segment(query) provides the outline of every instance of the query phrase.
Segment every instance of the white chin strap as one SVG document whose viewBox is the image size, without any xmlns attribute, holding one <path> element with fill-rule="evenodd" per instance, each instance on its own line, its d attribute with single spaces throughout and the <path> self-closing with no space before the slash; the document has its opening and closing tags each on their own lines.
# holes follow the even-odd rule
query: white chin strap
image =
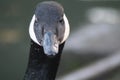
<svg viewBox="0 0 120 80">
<path fill-rule="evenodd" d="M 30 37 L 33 41 L 39 45 L 40 45 L 40 44 L 37 39 L 35 35 L 34 28 L 34 23 L 36 18 L 34 14 L 33 16 L 29 26 L 29 33 Z"/>
<path fill-rule="evenodd" d="M 70 32 L 70 28 L 68 20 L 65 14 L 64 14 L 63 18 L 65 23 L 65 30 L 63 40 L 60 42 L 63 43 L 68 37 Z"/>
<path fill-rule="evenodd" d="M 30 37 L 33 41 L 39 45 L 40 45 L 40 44 L 36 37 L 34 30 L 34 23 L 36 18 L 34 14 L 33 16 L 29 26 L 29 33 Z M 68 20 L 65 14 L 64 14 L 63 18 L 65 23 L 65 30 L 63 40 L 60 42 L 63 43 L 68 37 L 70 32 L 70 28 Z"/>
</svg>

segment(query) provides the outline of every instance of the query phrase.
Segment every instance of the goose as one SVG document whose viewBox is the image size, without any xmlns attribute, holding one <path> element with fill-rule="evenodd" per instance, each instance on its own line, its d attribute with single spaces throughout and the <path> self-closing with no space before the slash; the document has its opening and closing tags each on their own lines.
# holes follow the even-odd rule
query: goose
<svg viewBox="0 0 120 80">
<path fill-rule="evenodd" d="M 65 42 L 69 35 L 70 29 L 69 23 L 67 18 L 64 12 L 64 10 L 62 6 L 58 2 L 52 1 L 42 1 L 44 2 L 40 2 L 36 7 L 35 12 L 30 23 L 29 30 L 30 39 L 31 39 L 29 60 L 28 63 L 24 78 L 24 80 L 55 80 L 56 75 L 58 68 L 61 55 Z"/>
</svg>

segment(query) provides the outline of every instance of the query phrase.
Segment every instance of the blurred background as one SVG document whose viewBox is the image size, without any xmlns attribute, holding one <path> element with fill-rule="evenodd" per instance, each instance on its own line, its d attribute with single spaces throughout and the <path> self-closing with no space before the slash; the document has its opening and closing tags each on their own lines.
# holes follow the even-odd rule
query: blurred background
<svg viewBox="0 0 120 80">
<path fill-rule="evenodd" d="M 63 5 L 71 27 L 71 32 L 69 38 L 66 43 L 62 56 L 60 65 L 57 76 L 57 80 L 119 80 L 120 78 L 120 25 L 119 27 L 120 21 L 120 1 L 118 0 L 55 0 L 57 1 Z M 28 60 L 30 44 L 30 40 L 28 32 L 28 27 L 36 5 L 43 0 L 0 0 L 0 80 L 22 80 L 25 72 Z"/>
</svg>

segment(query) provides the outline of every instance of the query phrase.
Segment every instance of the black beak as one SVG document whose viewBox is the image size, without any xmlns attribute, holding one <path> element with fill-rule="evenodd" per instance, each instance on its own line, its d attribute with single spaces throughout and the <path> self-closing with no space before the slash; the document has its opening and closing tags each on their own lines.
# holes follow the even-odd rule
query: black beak
<svg viewBox="0 0 120 80">
<path fill-rule="evenodd" d="M 59 47 L 59 40 L 58 42 L 57 37 L 54 33 L 50 32 L 46 32 L 44 35 L 43 42 L 44 53 L 49 56 L 54 56 L 58 53 Z"/>
</svg>

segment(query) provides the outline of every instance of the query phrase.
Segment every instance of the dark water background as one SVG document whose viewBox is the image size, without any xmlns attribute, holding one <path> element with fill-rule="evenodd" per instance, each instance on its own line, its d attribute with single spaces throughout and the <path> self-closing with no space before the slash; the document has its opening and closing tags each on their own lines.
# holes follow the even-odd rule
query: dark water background
<svg viewBox="0 0 120 80">
<path fill-rule="evenodd" d="M 35 7 L 38 2 L 45 1 L 43 0 L 0 0 L 0 80 L 22 80 L 27 65 L 29 52 L 29 47 L 30 40 L 28 32 L 29 23 L 34 12 Z M 75 30 L 79 24 L 84 24 L 82 23 L 87 22 L 86 20 L 85 13 L 89 8 L 96 7 L 109 7 L 114 8 L 119 10 L 120 8 L 120 1 L 105 1 L 99 0 L 101 1 L 96 0 L 92 1 L 76 0 L 56 0 L 59 2 L 64 6 L 65 10 L 65 12 L 69 20 L 71 27 L 71 32 Z M 85 65 L 88 64 L 83 61 L 82 63 L 82 58 L 77 55 L 73 54 L 71 53 L 73 52 L 67 52 L 71 54 L 67 55 L 67 54 L 64 55 L 63 53 L 60 69 L 58 75 L 64 75 L 64 74 L 73 70 L 85 64 Z M 97 56 L 92 56 L 89 60 L 85 59 L 87 63 L 92 58 L 92 59 L 96 59 L 99 57 Z M 119 74 L 119 71 L 116 75 L 116 73 L 112 76 L 114 77 Z M 80 61 L 79 63 L 77 62 Z M 113 80 L 115 80 L 114 78 Z M 84 58 L 83 59 L 84 61 Z M 73 66 L 70 66 L 71 65 Z"/>
</svg>

